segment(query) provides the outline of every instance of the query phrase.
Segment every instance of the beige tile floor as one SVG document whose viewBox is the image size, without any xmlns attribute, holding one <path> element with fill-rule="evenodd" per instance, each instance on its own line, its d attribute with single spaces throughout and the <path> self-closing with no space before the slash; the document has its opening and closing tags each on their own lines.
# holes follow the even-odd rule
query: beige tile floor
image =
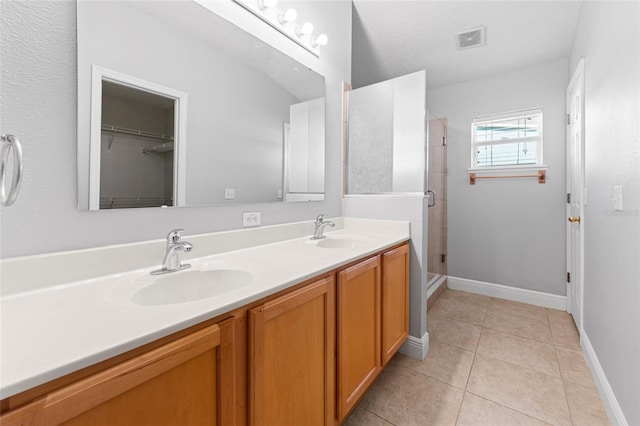
<svg viewBox="0 0 640 426">
<path fill-rule="evenodd" d="M 371 425 L 547 425 L 609 425 L 608 419 L 580 349 L 578 333 L 570 316 L 565 312 L 448 289 L 428 313 L 428 330 L 430 338 L 430 350 L 426 359 L 421 362 L 398 353 L 383 371 L 344 424 L 348 426 Z"/>
</svg>

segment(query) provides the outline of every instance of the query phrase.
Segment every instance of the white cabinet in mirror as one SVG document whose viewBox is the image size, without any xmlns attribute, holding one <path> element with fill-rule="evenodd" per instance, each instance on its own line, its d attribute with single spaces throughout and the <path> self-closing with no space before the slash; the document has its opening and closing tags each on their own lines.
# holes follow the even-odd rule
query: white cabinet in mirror
<svg viewBox="0 0 640 426">
<path fill-rule="evenodd" d="M 290 106 L 290 121 L 286 127 L 284 143 L 285 201 L 299 201 L 320 200 L 324 199 L 324 165 L 325 117 L 325 98 L 321 98 L 295 104 Z"/>
<path fill-rule="evenodd" d="M 322 76 L 225 20 L 196 2 L 191 0 L 179 2 L 147 1 L 78 2 L 78 185 L 80 210 L 96 209 L 319 200 L 324 198 L 325 81 Z M 233 200 L 225 199 L 225 189 L 234 188 Z"/>
</svg>

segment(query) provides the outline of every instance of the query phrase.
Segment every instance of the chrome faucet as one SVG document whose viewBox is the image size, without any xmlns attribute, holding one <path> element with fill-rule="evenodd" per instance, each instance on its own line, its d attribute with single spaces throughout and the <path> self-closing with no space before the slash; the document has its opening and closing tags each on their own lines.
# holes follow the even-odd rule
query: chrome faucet
<svg viewBox="0 0 640 426">
<path fill-rule="evenodd" d="M 167 238 L 166 252 L 163 260 L 161 269 L 155 270 L 150 273 L 152 275 L 157 275 L 177 271 L 191 267 L 191 264 L 181 264 L 181 255 L 185 252 L 191 251 L 193 247 L 192 244 L 181 240 L 183 229 L 174 229 L 168 233 Z"/>
<path fill-rule="evenodd" d="M 328 226 L 330 227 L 334 227 L 335 223 L 331 221 L 326 221 L 325 218 L 329 216 L 326 214 L 321 214 L 316 217 L 315 224 L 315 229 L 313 237 L 310 239 L 315 240 L 324 239 L 325 237 L 323 234 L 324 228 Z"/>
</svg>

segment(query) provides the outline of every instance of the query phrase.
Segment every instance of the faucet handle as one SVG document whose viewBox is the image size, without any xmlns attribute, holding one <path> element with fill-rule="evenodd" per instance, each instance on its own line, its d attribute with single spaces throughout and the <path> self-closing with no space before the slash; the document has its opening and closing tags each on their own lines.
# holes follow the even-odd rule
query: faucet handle
<svg viewBox="0 0 640 426">
<path fill-rule="evenodd" d="M 167 242 L 170 243 L 176 243 L 180 242 L 182 235 L 182 233 L 186 230 L 182 229 L 175 229 L 171 231 L 170 231 L 167 236 Z"/>
<path fill-rule="evenodd" d="M 324 222 L 324 219 L 328 217 L 328 214 L 319 214 L 316 218 L 316 223 L 320 224 Z"/>
</svg>

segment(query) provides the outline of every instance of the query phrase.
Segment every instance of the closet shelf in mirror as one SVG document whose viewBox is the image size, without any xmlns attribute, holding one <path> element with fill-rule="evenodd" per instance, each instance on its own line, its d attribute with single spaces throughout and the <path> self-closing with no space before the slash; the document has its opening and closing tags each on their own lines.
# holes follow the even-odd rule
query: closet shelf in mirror
<svg viewBox="0 0 640 426">
<path fill-rule="evenodd" d="M 160 133 L 122 127 L 105 124 L 104 123 L 101 127 L 102 130 L 118 133 L 141 136 L 169 141 L 173 141 L 174 140 L 173 136 L 167 135 Z"/>
<path fill-rule="evenodd" d="M 100 197 L 100 209 L 126 208 L 149 207 L 157 207 L 173 205 L 171 196 L 106 196 L 104 197 Z"/>
</svg>

